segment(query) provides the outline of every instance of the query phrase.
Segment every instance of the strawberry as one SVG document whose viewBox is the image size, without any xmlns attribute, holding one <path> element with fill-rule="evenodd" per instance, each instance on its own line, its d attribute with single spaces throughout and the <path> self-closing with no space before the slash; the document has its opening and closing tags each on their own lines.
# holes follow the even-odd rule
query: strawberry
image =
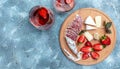
<svg viewBox="0 0 120 69">
<path fill-rule="evenodd" d="M 73 0 L 64 0 L 66 4 L 70 4 Z"/>
<path fill-rule="evenodd" d="M 100 55 L 96 52 L 91 52 L 90 54 L 93 59 L 98 59 Z"/>
<path fill-rule="evenodd" d="M 61 6 L 60 3 L 56 3 L 56 6 L 59 7 Z"/>
<path fill-rule="evenodd" d="M 84 43 L 85 39 L 86 39 L 84 35 L 80 35 L 77 41 L 79 43 Z"/>
<path fill-rule="evenodd" d="M 89 57 L 89 53 L 83 53 L 82 58 L 84 60 L 88 59 Z"/>
<path fill-rule="evenodd" d="M 92 46 L 91 42 L 89 41 L 88 40 L 85 44 L 85 46 Z"/>
<path fill-rule="evenodd" d="M 100 40 L 103 45 L 110 45 L 111 44 L 111 40 L 108 36 L 104 35 L 105 36 L 102 36 Z"/>
<path fill-rule="evenodd" d="M 61 0 L 57 0 L 57 2 L 61 3 Z"/>
<path fill-rule="evenodd" d="M 96 51 L 100 51 L 107 46 L 103 45 L 102 45 L 99 43 L 95 44 L 94 44 L 92 48 Z"/>
<path fill-rule="evenodd" d="M 39 15 L 43 17 L 45 20 L 47 18 L 48 12 L 46 8 L 41 8 L 39 11 Z"/>
<path fill-rule="evenodd" d="M 84 53 L 88 53 L 94 50 L 93 49 L 93 48 L 89 46 L 85 46 L 81 48 L 80 51 L 82 51 Z"/>
</svg>

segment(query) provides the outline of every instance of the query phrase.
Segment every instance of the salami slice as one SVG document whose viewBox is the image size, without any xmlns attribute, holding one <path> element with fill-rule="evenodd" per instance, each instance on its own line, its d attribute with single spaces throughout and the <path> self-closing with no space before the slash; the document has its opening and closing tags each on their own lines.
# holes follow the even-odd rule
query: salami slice
<svg viewBox="0 0 120 69">
<path fill-rule="evenodd" d="M 75 41 L 78 35 L 79 34 L 76 34 L 73 30 L 69 29 L 67 29 L 66 32 L 66 36 L 70 38 Z"/>
</svg>

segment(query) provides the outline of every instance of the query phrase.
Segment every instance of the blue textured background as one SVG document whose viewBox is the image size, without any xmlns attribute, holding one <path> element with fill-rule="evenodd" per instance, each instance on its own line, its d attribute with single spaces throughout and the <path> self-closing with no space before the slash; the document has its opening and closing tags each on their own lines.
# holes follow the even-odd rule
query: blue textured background
<svg viewBox="0 0 120 69">
<path fill-rule="evenodd" d="M 52 1 L 54 0 L 0 0 L 0 69 L 120 69 L 120 31 L 119 33 L 120 27 L 120 0 L 76 0 L 76 4 L 74 8 L 74 9 L 69 12 L 64 13 L 60 14 L 54 11 L 54 9 L 52 5 Z M 98 64 L 91 66 L 86 66 L 78 65 L 70 61 L 65 57 L 61 51 L 59 43 L 59 31 L 62 24 L 65 18 L 74 11 L 80 8 L 84 8 L 86 7 L 90 7 L 99 9 L 109 15 L 114 22 L 116 27 L 117 33 L 117 40 L 116 45 L 114 50 L 109 57 L 102 62 Z M 48 7 L 48 8 L 53 10 L 55 15 L 55 22 L 53 26 L 49 30 L 45 31 L 40 31 L 35 28 L 29 23 L 28 18 L 28 14 L 30 9 L 34 6 L 36 6 L 37 5 L 42 5 Z"/>
</svg>

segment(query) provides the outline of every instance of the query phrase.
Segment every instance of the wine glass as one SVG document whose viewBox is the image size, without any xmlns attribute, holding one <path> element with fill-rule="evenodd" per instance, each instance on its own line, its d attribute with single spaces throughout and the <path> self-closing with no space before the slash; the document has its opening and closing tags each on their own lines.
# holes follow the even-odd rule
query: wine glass
<svg viewBox="0 0 120 69">
<path fill-rule="evenodd" d="M 72 10 L 73 6 L 74 8 L 75 1 L 73 0 L 54 0 L 54 6 L 56 10 L 62 12 L 66 12 Z"/>
<path fill-rule="evenodd" d="M 54 21 L 54 16 L 52 11 L 43 6 L 37 6 L 33 7 L 30 11 L 29 16 L 29 20 L 31 24 L 35 27 L 40 30 L 47 30 L 48 29 L 53 25 Z"/>
</svg>

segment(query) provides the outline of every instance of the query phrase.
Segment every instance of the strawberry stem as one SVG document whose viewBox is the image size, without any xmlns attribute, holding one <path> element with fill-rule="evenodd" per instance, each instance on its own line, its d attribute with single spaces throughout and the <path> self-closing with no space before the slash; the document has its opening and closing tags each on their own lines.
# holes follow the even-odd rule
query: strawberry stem
<svg viewBox="0 0 120 69">
<path fill-rule="evenodd" d="M 106 48 L 106 45 L 103 45 L 103 48 Z"/>
</svg>

